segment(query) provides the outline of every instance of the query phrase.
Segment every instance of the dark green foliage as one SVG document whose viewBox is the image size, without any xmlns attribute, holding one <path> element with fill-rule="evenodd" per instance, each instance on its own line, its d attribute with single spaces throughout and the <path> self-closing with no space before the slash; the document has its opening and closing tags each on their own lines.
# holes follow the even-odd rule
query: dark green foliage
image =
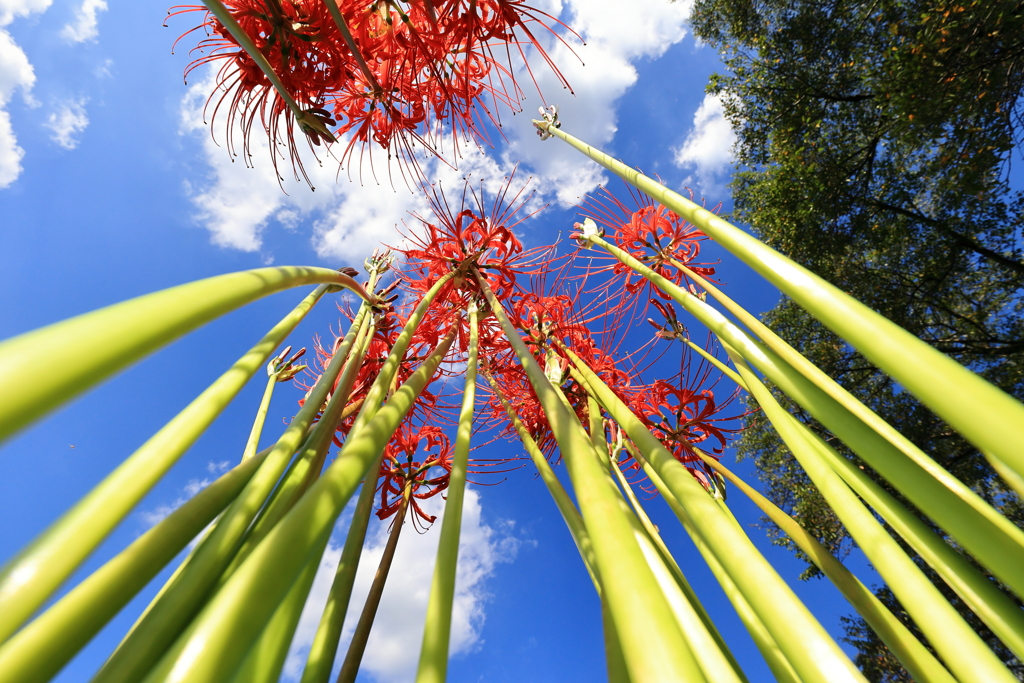
<svg viewBox="0 0 1024 683">
<path fill-rule="evenodd" d="M 767 242 L 1018 398 L 1024 398 L 1024 261 L 1022 257 L 1024 194 L 1010 190 L 1008 164 L 1018 153 L 1024 83 L 1024 4 L 1018 0 L 872 0 L 813 2 L 806 0 L 697 0 L 691 18 L 696 35 L 721 51 L 730 73 L 714 77 L 708 90 L 721 96 L 738 137 L 733 217 L 748 224 Z M 764 317 L 769 326 L 1017 524 L 1024 524 L 1024 507 L 993 472 L 980 453 L 798 307 L 786 299 Z M 760 413 L 754 414 L 738 447 L 742 457 L 754 457 L 772 497 L 840 555 L 852 542 Z M 848 634 L 862 654 L 859 661 L 872 681 L 900 681 L 899 667 L 861 620 L 848 622 Z M 1008 663 L 1013 658 L 994 643 Z"/>
</svg>

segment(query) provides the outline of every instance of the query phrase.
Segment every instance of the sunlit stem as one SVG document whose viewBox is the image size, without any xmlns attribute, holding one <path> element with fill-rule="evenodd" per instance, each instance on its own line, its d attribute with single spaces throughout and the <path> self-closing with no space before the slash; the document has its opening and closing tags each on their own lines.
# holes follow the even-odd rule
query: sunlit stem
<svg viewBox="0 0 1024 683">
<path fill-rule="evenodd" d="M 120 465 L 98 485 L 0 570 L 0 643 L 18 629 L 75 570 L 174 464 L 216 418 L 327 290 L 330 285 L 322 285 L 300 303 L 229 369 Z M 50 336 L 55 329 L 82 334 L 87 348 L 110 341 L 104 332 L 115 327 L 130 338 L 149 325 L 159 329 L 152 310 L 140 310 L 137 302 L 147 300 L 158 306 L 172 307 L 166 291 L 65 322 L 12 340 L 1 346 L 9 352 L 26 340 L 35 339 L 34 353 L 45 353 L 46 348 L 53 345 Z M 59 375 L 65 371 L 64 364 L 78 365 L 83 373 L 88 365 L 76 349 L 69 357 L 60 352 L 62 370 L 53 373 Z M 47 383 L 50 374 L 35 372 L 32 383 Z M 197 291 L 186 284 L 185 289 L 190 297 Z M 5 372 L 0 358 L 0 376 Z M 177 301 L 180 309 L 190 308 Z M 140 315 L 143 320 L 133 319 L 131 315 Z M 151 346 L 163 345 L 154 339 Z M 19 398 L 6 395 L 5 401 Z"/>
<path fill-rule="evenodd" d="M 316 550 L 330 535 L 338 516 L 413 406 L 416 399 L 430 381 L 454 340 L 455 326 L 409 379 L 361 430 L 350 434 L 337 458 L 208 603 L 145 680 L 149 683 L 163 681 L 171 672 L 190 683 L 221 683 L 234 672 Z"/>
<path fill-rule="evenodd" d="M 278 382 L 277 375 L 271 375 L 268 379 L 255 420 L 241 458 L 243 462 L 253 456 L 256 452 L 263 429 L 275 386 Z"/>
<path fill-rule="evenodd" d="M 747 389 L 741 377 L 736 371 L 729 367 L 719 359 L 688 339 L 684 339 L 683 342 L 724 374 L 734 381 L 741 389 Z"/>
<path fill-rule="evenodd" d="M 1018 658 L 1024 660 L 1024 615 L 1019 606 L 988 577 L 983 574 L 946 541 L 848 459 L 835 452 L 813 430 L 804 432 L 816 447 L 818 452 L 855 492 L 885 520 L 936 572 L 989 627 Z"/>
<path fill-rule="evenodd" d="M 344 363 L 344 369 L 323 412 L 312 433 L 305 441 L 269 500 L 248 532 L 242 545 L 220 579 L 222 585 L 251 552 L 294 505 L 320 473 L 341 415 L 348 402 L 350 392 L 360 368 L 368 341 L 375 328 L 368 313 L 357 315 L 359 323 L 353 324 L 331 361 L 331 365 Z"/>
<path fill-rule="evenodd" d="M 586 568 L 599 595 L 601 591 L 593 549 L 582 518 L 573 502 L 559 480 L 542 452 L 516 413 L 491 375 L 485 371 L 486 376 L 494 393 L 502 404 L 512 424 L 562 516 L 577 547 Z"/>
<path fill-rule="evenodd" d="M 1024 449 L 1019 447 L 1024 440 L 1024 405 L 971 371 L 811 272 L 716 215 L 615 159 L 545 122 L 534 122 L 548 133 L 564 141 L 693 224 L 764 277 L 900 384 L 974 444 L 1019 493 L 1024 496 Z"/>
<path fill-rule="evenodd" d="M 200 326 L 248 303 L 283 290 L 310 284 L 334 284 L 350 290 L 365 299 L 369 296 L 352 278 L 339 272 L 323 268 L 277 267 L 238 272 L 197 281 L 133 299 L 32 331 L 0 343 L 0 442 L 96 384 Z M 59 358 L 60 362 L 41 374 L 38 368 L 38 358 Z M 276 345 L 266 350 L 268 358 Z M 241 379 L 241 384 L 248 380 L 251 374 Z"/>
<path fill-rule="evenodd" d="M 952 672 L 963 683 L 1001 682 L 1012 683 L 1014 678 L 1002 663 L 930 581 L 842 480 L 817 454 L 815 446 L 798 425 L 798 421 L 785 411 L 739 356 L 726 344 L 727 350 L 749 389 L 790 450 L 851 535 Z"/>
<path fill-rule="evenodd" d="M 416 329 L 440 291 L 453 279 L 464 274 L 464 266 L 442 276 L 424 295 L 408 319 L 401 333 L 396 340 L 388 357 L 382 366 L 373 384 L 367 392 L 361 409 L 349 433 L 350 438 L 358 433 L 362 427 L 375 417 L 377 410 L 383 403 L 393 382 L 399 366 L 410 344 Z"/>
<path fill-rule="evenodd" d="M 390 534 L 358 621 L 353 633 L 348 650 L 337 679 L 337 683 L 354 683 L 374 621 L 395 554 L 412 493 L 412 477 L 406 481 L 402 496 L 402 502 L 392 524 Z"/>
<path fill-rule="evenodd" d="M 362 486 L 329 595 L 316 634 L 312 643 L 300 683 L 327 683 L 330 677 L 351 595 L 368 525 L 371 518 L 376 483 L 381 464 L 382 452 L 375 465 L 370 469 Z"/>
<path fill-rule="evenodd" d="M 674 601 L 673 607 L 682 628 L 707 679 L 716 683 L 747 681 L 746 676 L 708 615 L 661 537 L 658 530 L 646 513 L 617 463 L 612 462 L 610 467 L 648 537 L 657 549 L 661 560 L 677 585 L 684 599 Z"/>
<path fill-rule="evenodd" d="M 459 417 L 456 439 L 438 548 L 427 610 L 416 683 L 444 683 L 446 677 L 459 548 L 462 515 L 475 404 L 479 346 L 479 307 L 473 302 L 468 306 L 469 344 L 463 396 Z"/>
<path fill-rule="evenodd" d="M 625 447 L 643 468 L 645 473 L 661 494 L 666 503 L 677 517 L 692 540 L 739 616 L 776 680 L 782 683 L 803 683 L 801 679 L 771 633 L 759 617 L 744 595 L 699 533 L 694 522 L 648 462 L 630 441 L 625 441 Z"/>
<path fill-rule="evenodd" d="M 597 237 L 593 241 L 657 286 L 747 360 L 757 366 L 767 378 L 846 444 L 924 513 L 944 529 L 998 578 L 1020 596 L 1024 597 L 1024 573 L 1018 569 L 1024 565 L 1024 532 L 997 511 L 977 494 L 924 455 L 915 460 L 852 413 L 849 408 L 836 400 L 796 370 L 771 349 L 754 341 L 715 309 L 650 269 L 622 250 Z"/>
<path fill-rule="evenodd" d="M 269 453 L 268 448 L 223 475 L 165 518 L 92 574 L 56 603 L 0 646 L 0 680 L 4 683 L 48 682 L 83 647 L 155 576 L 235 498 Z"/>
<path fill-rule="evenodd" d="M 320 559 L 327 544 L 326 540 L 318 551 L 314 553 L 265 628 L 261 636 L 250 649 L 249 653 L 233 679 L 235 683 L 278 683 L 292 641 L 320 563 Z"/>
<path fill-rule="evenodd" d="M 801 677 L 808 680 L 863 681 L 861 674 L 748 538 L 717 505 L 704 489 L 614 393 L 570 349 L 567 355 L 609 415 L 622 427 L 660 477 L 655 482 L 661 481 L 679 502 L 693 523 L 692 531 L 700 535 L 731 578 Z"/>
<path fill-rule="evenodd" d="M 630 678 L 634 681 L 702 680 L 703 676 L 690 652 L 636 537 L 629 511 L 600 462 L 600 457 L 579 421 L 561 402 L 556 391 L 506 315 L 501 304 L 483 277 L 474 273 L 483 293 L 524 369 L 540 400 L 568 469 L 584 520 L 592 541 L 603 591 L 618 632 Z"/>
<path fill-rule="evenodd" d="M 94 678 L 92 683 L 119 683 L 138 680 L 155 664 L 199 610 L 239 548 L 253 520 L 264 506 L 295 453 L 307 438 L 307 431 L 343 367 L 343 359 L 328 364 L 303 406 L 272 449 L 265 462 L 231 506 L 222 516 L 208 537 L 203 540 L 185 567 L 135 625 Z M 357 329 L 370 306 L 363 306 L 351 326 Z M 234 675 L 233 667 L 226 675 Z"/>
<path fill-rule="evenodd" d="M 734 473 L 712 457 L 696 449 L 695 451 L 707 465 L 718 472 L 749 497 L 760 510 L 780 528 L 837 587 L 904 666 L 914 679 L 920 681 L 955 683 L 955 679 L 871 591 L 864 585 L 812 535 L 802 528 L 799 523 L 746 483 Z"/>
<path fill-rule="evenodd" d="M 309 126 L 317 130 L 319 134 L 334 142 L 334 137 L 322 122 L 314 117 L 310 117 L 303 111 L 287 89 L 265 56 L 254 43 L 252 39 L 242 28 L 228 9 L 222 4 L 221 0 L 202 0 L 209 10 L 227 30 L 264 74 L 273 86 L 281 98 L 292 112 L 296 120 L 303 126 Z"/>
<path fill-rule="evenodd" d="M 606 600 L 602 600 L 602 621 L 609 683 L 626 683 L 630 679 L 617 629 Z M 599 455 L 604 456 L 603 463 L 609 466 L 608 447 L 603 418 L 599 405 L 593 398 L 588 396 L 588 429 L 592 443 Z M 564 399 L 564 392 L 559 392 Z M 566 399 L 565 404 L 569 405 Z"/>
</svg>

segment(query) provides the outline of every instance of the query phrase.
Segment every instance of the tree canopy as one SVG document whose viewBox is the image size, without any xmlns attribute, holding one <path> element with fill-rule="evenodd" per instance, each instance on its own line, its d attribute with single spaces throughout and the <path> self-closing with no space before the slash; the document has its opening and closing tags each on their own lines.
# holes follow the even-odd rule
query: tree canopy
<svg viewBox="0 0 1024 683">
<path fill-rule="evenodd" d="M 1018 398 L 1024 398 L 1024 194 L 1011 186 L 1011 162 L 1019 158 L 1024 72 L 1024 3 L 1014 0 L 867 0 L 816 2 L 805 0 L 696 0 L 691 18 L 696 35 L 721 51 L 729 72 L 713 77 L 708 90 L 720 96 L 737 136 L 734 217 L 751 225 L 759 237 Z M 787 299 L 765 315 L 771 327 L 939 462 L 1020 525 L 1024 522 L 1024 508 L 979 453 L 897 385 Z M 839 552 L 849 548 L 849 537 L 765 420 L 755 413 L 739 446 L 740 456 L 754 458 L 771 495 L 828 545 Z M 873 681 L 909 680 L 861 620 L 848 621 L 848 637 L 860 650 L 859 664 Z M 1024 678 L 1024 668 L 1003 649 L 1004 658 Z"/>
</svg>

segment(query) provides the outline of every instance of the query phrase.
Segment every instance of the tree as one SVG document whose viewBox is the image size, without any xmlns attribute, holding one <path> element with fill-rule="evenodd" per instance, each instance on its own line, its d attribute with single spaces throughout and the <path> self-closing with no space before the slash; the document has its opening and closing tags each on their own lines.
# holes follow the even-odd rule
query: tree
<svg viewBox="0 0 1024 683">
<path fill-rule="evenodd" d="M 896 0 L 810 2 L 803 0 L 697 0 L 691 17 L 696 35 L 721 51 L 730 73 L 713 77 L 708 91 L 720 96 L 737 135 L 736 154 L 739 170 L 734 180 L 735 217 L 751 225 L 759 237 L 1018 398 L 1024 397 L 1024 274 L 1021 248 L 1024 223 L 1024 193 L 1011 190 L 1009 164 L 1019 144 L 1024 78 L 1024 2 Z M 767 324 L 940 463 L 1021 526 L 1024 508 L 977 451 L 899 387 L 788 299 L 764 316 Z M 754 458 L 771 495 L 833 550 L 849 549 L 850 538 L 761 414 L 753 414 L 739 448 L 740 456 Z M 861 652 L 859 663 L 874 681 L 897 681 L 904 675 L 864 623 L 858 619 L 847 621 L 849 639 Z M 1003 659 L 1023 673 L 1004 648 Z M 811 420 L 788 402 L 802 420 Z"/>
</svg>

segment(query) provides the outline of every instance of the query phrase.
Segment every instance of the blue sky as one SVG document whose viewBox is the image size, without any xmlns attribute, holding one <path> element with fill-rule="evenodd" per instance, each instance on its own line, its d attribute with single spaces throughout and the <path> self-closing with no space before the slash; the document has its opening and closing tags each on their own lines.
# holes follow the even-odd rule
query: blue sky
<svg viewBox="0 0 1024 683">
<path fill-rule="evenodd" d="M 423 204 L 404 188 L 336 179 L 336 166 L 313 167 L 316 192 L 289 180 L 279 189 L 267 156 L 257 152 L 251 169 L 217 145 L 200 113 L 211 82 L 201 70 L 183 84 L 188 45 L 171 54 L 171 43 L 193 25 L 187 16 L 163 27 L 167 7 L 151 3 L 107 3 L 102 0 L 0 0 L 0 334 L 2 339 L 130 297 L 211 275 L 270 264 L 357 266 L 375 245 L 397 240 L 396 224 Z M 717 102 L 703 94 L 708 75 L 720 66 L 717 55 L 688 36 L 685 3 L 639 0 L 626 12 L 612 0 L 544 4 L 576 27 L 588 41 L 576 50 L 584 65 L 558 47 L 552 51 L 578 95 L 561 93 L 548 72 L 536 72 L 550 102 L 559 103 L 565 129 L 662 178 L 672 188 L 690 187 L 712 205 L 722 200 L 727 211 L 731 136 Z M 471 489 L 464 526 L 465 541 L 450 681 L 535 681 L 602 680 L 604 673 L 599 606 L 571 540 L 543 486 L 525 469 L 500 485 Z M 63 408 L 0 448 L 0 562 L 14 554 L 194 397 L 303 296 L 290 291 L 249 306 L 185 338 Z M 458 171 L 429 166 L 451 188 L 467 175 L 486 184 L 520 163 L 546 210 L 520 228 L 526 245 L 548 243 L 572 229 L 574 201 L 608 178 L 557 141 L 540 142 L 527 123 L 540 100 L 527 88 L 526 115 L 504 116 L 507 144 L 466 158 Z M 149 527 L 155 518 L 240 455 L 264 382 L 257 378 L 83 568 L 79 579 Z M 437 530 L 405 536 L 378 622 L 390 638 L 371 638 L 363 680 L 402 681 L 415 663 Z M 767 670 L 685 534 L 660 500 L 648 506 L 680 564 L 717 620 L 752 681 L 770 680 Z M 847 607 L 829 584 L 795 580 L 803 566 L 751 528 L 753 538 L 834 634 Z M 57 679 L 67 682 L 87 681 L 162 582 L 158 578 Z M 733 296 L 755 312 L 773 306 L 778 293 L 719 250 L 709 247 Z M 332 303 L 325 301 L 296 331 L 290 343 L 307 346 L 339 321 Z M 271 408 L 265 440 L 295 411 L 300 391 L 282 384 Z M 737 492 L 729 499 L 742 522 L 754 524 L 758 516 Z M 382 535 L 371 537 L 366 557 L 379 556 Z M 40 374 L 60 364 L 61 358 L 38 358 Z M 305 620 L 297 639 L 312 637 Z"/>
</svg>

